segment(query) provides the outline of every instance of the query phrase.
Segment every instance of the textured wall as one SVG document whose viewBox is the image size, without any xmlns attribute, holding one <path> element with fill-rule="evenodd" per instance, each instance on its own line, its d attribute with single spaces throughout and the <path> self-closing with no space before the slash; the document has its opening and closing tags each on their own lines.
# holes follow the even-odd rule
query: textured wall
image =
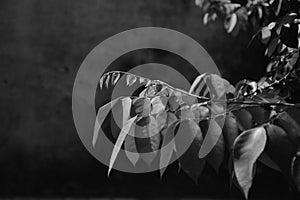
<svg viewBox="0 0 300 200">
<path fill-rule="evenodd" d="M 151 191 L 151 195 L 168 195 L 185 196 L 201 194 L 222 194 L 228 194 L 222 185 L 225 180 L 220 178 L 215 181 L 210 181 L 216 178 L 213 173 L 208 173 L 199 187 L 195 185 L 183 174 L 174 175 L 177 169 L 176 165 L 168 171 L 164 181 L 160 181 L 157 173 L 134 175 L 114 172 L 111 178 L 106 177 L 106 167 L 99 163 L 85 150 L 78 137 L 73 124 L 71 108 L 71 101 L 72 85 L 77 71 L 81 63 L 90 50 L 109 36 L 128 29 L 143 26 L 158 26 L 170 28 L 180 31 L 192 37 L 205 47 L 219 67 L 223 75 L 235 82 L 242 77 L 255 78 L 264 71 L 257 63 L 262 61 L 262 50 L 258 44 L 252 45 L 249 49 L 245 49 L 250 35 L 243 33 L 236 39 L 225 34 L 222 27 L 219 23 L 205 27 L 202 23 L 200 13 L 190 0 L 22 0 L 0 0 L 0 88 L 1 92 L 0 99 L 0 195 L 53 195 L 76 196 L 80 195 L 97 196 L 111 196 L 117 194 L 123 196 L 143 196 Z"/>
</svg>

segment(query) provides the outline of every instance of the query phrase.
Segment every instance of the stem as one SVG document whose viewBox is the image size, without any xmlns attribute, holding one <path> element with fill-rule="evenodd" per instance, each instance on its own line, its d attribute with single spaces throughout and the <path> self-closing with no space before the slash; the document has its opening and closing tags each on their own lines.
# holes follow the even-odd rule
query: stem
<svg viewBox="0 0 300 200">
<path fill-rule="evenodd" d="M 225 100 L 215 99 L 211 99 L 206 97 L 195 95 L 181 89 L 176 88 L 162 81 L 158 80 L 153 80 L 138 75 L 134 75 L 135 76 L 139 77 L 151 82 L 149 86 L 146 87 L 148 87 L 151 85 L 160 84 L 174 91 L 176 91 L 186 95 L 189 96 L 196 98 L 200 100 L 204 100 L 206 101 L 201 104 L 205 105 L 213 103 L 223 103 L 229 105 L 231 104 L 248 105 L 256 106 L 265 107 L 279 106 L 289 108 L 300 108 L 300 103 L 295 104 L 289 103 L 280 102 L 280 103 L 263 102 L 255 101 L 239 101 L 234 98 L 232 99 Z M 121 71 L 111 71 L 107 73 L 104 74 L 107 75 L 116 73 L 128 75 L 133 75 L 130 73 Z M 282 78 L 283 79 L 287 77 Z"/>
</svg>

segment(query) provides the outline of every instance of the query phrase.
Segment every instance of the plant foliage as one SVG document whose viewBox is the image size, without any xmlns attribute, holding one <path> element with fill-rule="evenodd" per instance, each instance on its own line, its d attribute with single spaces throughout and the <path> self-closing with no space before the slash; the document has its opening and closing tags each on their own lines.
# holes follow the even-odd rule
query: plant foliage
<svg viewBox="0 0 300 200">
<path fill-rule="evenodd" d="M 125 72 L 113 71 L 103 75 L 100 80 L 100 87 L 114 85 L 121 76 L 126 76 L 126 83 L 128 87 L 136 83 L 145 88 L 138 96 L 120 97 L 105 105 L 98 110 L 93 139 L 93 145 L 96 145 L 98 132 L 109 111 L 120 102 L 123 114 L 121 131 L 115 135 L 116 141 L 110 160 L 109 173 L 112 168 L 123 143 L 129 160 L 134 166 L 140 159 L 150 166 L 156 156 L 160 156 L 161 177 L 173 155 L 177 156 L 179 164 L 183 171 L 196 182 L 201 174 L 205 165 L 210 165 L 217 173 L 221 165 L 226 165 L 234 183 L 244 194 L 247 199 L 256 171 L 256 163 L 260 162 L 273 169 L 281 171 L 293 187 L 299 188 L 299 182 L 300 127 L 286 110 L 299 108 L 298 104 L 287 103 L 274 89 L 269 87 L 263 88 L 255 87 L 253 82 L 245 81 L 238 83 L 235 88 L 226 80 L 214 74 L 202 74 L 196 78 L 189 92 L 175 88 L 159 80 L 152 80 Z M 178 155 L 182 147 L 179 143 L 183 140 L 191 140 L 191 144 L 182 155 Z M 174 136 L 181 131 L 184 136 L 179 139 Z M 142 153 L 151 153 L 146 156 Z M 207 149 L 208 144 L 213 144 Z"/>
</svg>

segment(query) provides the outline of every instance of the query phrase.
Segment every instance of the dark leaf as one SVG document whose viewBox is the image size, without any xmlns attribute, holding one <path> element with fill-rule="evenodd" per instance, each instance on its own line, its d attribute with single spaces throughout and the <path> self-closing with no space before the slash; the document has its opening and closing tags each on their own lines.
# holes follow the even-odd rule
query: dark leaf
<svg viewBox="0 0 300 200">
<path fill-rule="evenodd" d="M 177 157 L 179 157 L 179 162 L 183 171 L 197 183 L 198 179 L 202 172 L 205 165 L 205 160 L 203 159 L 199 159 L 198 154 L 200 148 L 203 140 L 201 131 L 198 125 L 194 121 L 190 120 L 184 120 L 178 125 L 178 129 L 177 134 L 175 140 Z M 187 148 L 186 144 L 190 144 Z M 184 153 L 181 155 L 180 157 L 180 153 Z"/>
<path fill-rule="evenodd" d="M 268 137 L 268 143 L 267 143 L 265 151 L 271 159 L 272 160 L 277 164 L 287 179 L 291 182 L 291 168 L 290 168 L 292 160 L 296 152 L 296 151 L 289 138 L 288 137 L 287 133 L 281 128 L 275 125 L 267 124 L 265 127 Z"/>
<path fill-rule="evenodd" d="M 235 117 L 232 113 L 230 113 L 226 116 L 223 128 L 223 132 L 224 138 L 226 145 L 226 146 L 230 153 L 233 149 L 233 144 L 235 140 L 238 135 L 238 125 L 237 121 Z"/>
<path fill-rule="evenodd" d="M 250 113 L 246 110 L 244 109 L 240 109 L 242 110 L 233 111 L 233 113 L 236 117 L 240 130 L 244 131 L 245 130 L 249 129 L 253 127 L 252 117 Z"/>
<path fill-rule="evenodd" d="M 295 148 L 300 148 L 300 127 L 296 121 L 287 113 L 285 112 L 283 112 L 278 115 L 277 116 L 274 121 L 274 124 L 282 128 L 286 133 L 288 137 L 291 141 L 294 144 Z"/>
<path fill-rule="evenodd" d="M 139 97 L 134 99 L 133 99 L 131 111 L 131 116 L 136 116 L 134 115 L 143 116 L 148 116 L 150 114 L 151 110 L 151 103 L 149 98 L 147 97 Z"/>
</svg>

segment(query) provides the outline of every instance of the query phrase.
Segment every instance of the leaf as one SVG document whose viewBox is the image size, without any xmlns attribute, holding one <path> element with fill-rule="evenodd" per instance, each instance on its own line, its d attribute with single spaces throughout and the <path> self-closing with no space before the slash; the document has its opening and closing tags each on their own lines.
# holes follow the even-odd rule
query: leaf
<svg viewBox="0 0 300 200">
<path fill-rule="evenodd" d="M 163 111 L 157 114 L 155 119 L 158 125 L 158 131 L 160 131 L 167 126 L 167 121 L 168 115 L 166 111 Z"/>
<path fill-rule="evenodd" d="M 300 127 L 296 121 L 287 113 L 285 112 L 283 112 L 278 115 L 277 116 L 274 121 L 274 124 L 280 127 L 286 132 L 287 136 L 296 148 L 300 148 Z"/>
<path fill-rule="evenodd" d="M 131 116 L 136 116 L 134 115 L 142 116 L 146 116 L 150 115 L 151 109 L 151 102 L 149 98 L 147 97 L 139 97 L 134 99 L 133 99 L 131 111 Z"/>
<path fill-rule="evenodd" d="M 123 143 L 131 128 L 135 121 L 137 117 L 136 115 L 135 117 L 134 117 L 130 119 L 124 124 L 122 129 L 116 142 L 114 146 L 110 160 L 109 165 L 108 175 L 109 175 L 115 161 Z"/>
<path fill-rule="evenodd" d="M 125 98 L 123 97 L 119 97 L 101 107 L 99 109 L 97 113 L 96 120 L 95 120 L 93 136 L 92 143 L 92 144 L 94 148 L 97 141 L 99 133 L 99 131 L 103 122 L 108 114 L 112 108 L 120 99 Z"/>
<path fill-rule="evenodd" d="M 269 119 L 271 111 L 269 110 L 267 110 L 261 107 L 250 107 L 246 109 L 251 115 L 252 116 L 252 120 L 258 124 L 260 124 L 264 123 Z"/>
<path fill-rule="evenodd" d="M 132 85 L 136 82 L 137 78 L 135 75 L 129 74 L 128 74 L 126 78 L 126 82 L 127 86 L 131 86 Z"/>
<path fill-rule="evenodd" d="M 240 109 L 242 110 L 234 111 L 233 110 L 233 114 L 236 116 L 240 130 L 244 131 L 245 130 L 249 129 L 253 127 L 252 117 L 250 113 L 245 109 Z"/>
<path fill-rule="evenodd" d="M 232 152 L 233 148 L 233 144 L 235 140 L 238 135 L 238 125 L 237 121 L 235 117 L 232 113 L 230 113 L 226 116 L 223 128 L 223 132 L 224 138 L 226 145 L 227 148 L 230 153 Z"/>
<path fill-rule="evenodd" d="M 151 99 L 151 103 L 152 107 L 151 113 L 152 115 L 157 114 L 163 111 L 163 109 L 164 111 L 168 100 L 168 98 L 162 95 L 158 95 L 160 96 L 155 96 L 155 97 Z"/>
<path fill-rule="evenodd" d="M 143 83 L 147 80 L 145 78 L 141 77 L 139 77 L 139 82 L 141 83 Z"/>
<path fill-rule="evenodd" d="M 115 85 L 118 81 L 120 77 L 120 73 L 114 73 L 112 79 L 112 84 Z"/>
<path fill-rule="evenodd" d="M 265 54 L 269 57 L 271 57 L 276 49 L 277 45 L 279 41 L 279 39 L 280 38 L 276 37 L 272 39 L 271 40 L 266 50 Z"/>
<path fill-rule="evenodd" d="M 110 77 L 109 73 L 106 77 L 105 84 L 107 89 L 109 87 Z"/>
<path fill-rule="evenodd" d="M 291 170 L 290 166 L 293 158 L 296 153 L 296 150 L 292 144 L 286 132 L 281 128 L 275 125 L 269 124 L 268 123 L 265 127 L 268 137 L 268 143 L 267 143 L 265 151 L 274 162 L 278 165 L 282 172 L 289 181 L 291 182 Z"/>
<path fill-rule="evenodd" d="M 296 25 L 291 25 L 290 27 L 286 27 L 284 24 L 281 29 L 280 35 L 280 39 L 282 42 L 284 44 L 289 47 L 294 48 L 298 48 L 298 26 Z"/>
<path fill-rule="evenodd" d="M 177 100 L 177 97 L 175 95 L 171 95 L 168 100 L 167 104 L 167 108 L 168 107 L 170 111 L 175 112 L 180 106 Z"/>
<path fill-rule="evenodd" d="M 269 41 L 271 36 L 271 32 L 268 27 L 263 27 L 261 31 L 261 41 L 263 44 L 267 44 Z"/>
<path fill-rule="evenodd" d="M 203 17 L 203 23 L 205 26 L 208 22 L 209 13 L 205 13 Z"/>
<path fill-rule="evenodd" d="M 199 152 L 199 158 L 203 158 L 207 155 L 212 151 L 214 147 L 217 143 L 222 133 L 222 129 L 219 126 L 214 119 L 213 119 L 209 121 L 208 128 L 204 130 L 207 130 L 205 136 L 204 140 Z M 201 130 L 203 130 L 202 128 Z"/>
<path fill-rule="evenodd" d="M 101 77 L 99 81 L 100 90 L 101 88 L 102 90 L 104 79 L 105 79 L 105 75 Z"/>
<path fill-rule="evenodd" d="M 279 167 L 264 151 L 259 158 L 258 160 L 265 165 L 277 171 L 281 171 Z"/>
<path fill-rule="evenodd" d="M 224 138 L 222 134 L 221 135 L 222 130 L 220 126 L 220 125 L 216 122 L 220 120 L 220 124 L 224 120 L 217 118 L 216 119 L 212 119 L 206 127 L 201 126 L 201 131 L 205 134 L 205 138 L 207 138 L 209 137 L 212 141 L 215 140 L 217 141 L 210 152 L 208 154 L 206 157 L 207 158 L 207 162 L 211 165 L 216 172 L 217 174 L 219 171 L 219 169 L 224 159 L 225 149 Z M 211 133 L 208 132 L 209 126 L 212 127 L 214 127 L 214 129 L 211 129 Z M 205 144 L 203 142 L 203 148 Z"/>
<path fill-rule="evenodd" d="M 198 153 L 203 141 L 202 134 L 200 128 L 197 123 L 191 120 L 184 120 L 177 126 L 178 128 L 177 134 L 175 138 L 176 149 L 177 157 L 179 157 L 179 162 L 181 167 L 185 173 L 197 183 L 198 179 L 202 172 L 205 165 L 205 159 L 201 159 L 198 157 Z M 186 144 L 190 144 L 188 148 L 187 149 Z M 180 157 L 180 153 L 184 153 L 181 155 Z"/>
<path fill-rule="evenodd" d="M 227 32 L 227 33 L 231 33 L 236 25 L 237 23 L 237 17 L 236 13 L 234 13 L 231 15 L 225 20 L 224 25 Z"/>
<path fill-rule="evenodd" d="M 137 123 L 137 125 L 135 131 L 136 137 L 135 139 L 137 150 L 140 154 L 140 157 L 149 167 L 157 154 L 157 150 L 158 150 L 160 145 L 161 139 L 158 128 L 158 124 L 153 116 L 147 116 L 149 117 L 144 117 L 140 120 Z M 142 121 L 145 120 L 145 122 Z"/>
<path fill-rule="evenodd" d="M 127 122 L 128 119 L 130 119 L 130 113 L 132 101 L 130 97 L 126 97 L 117 102 L 112 108 L 111 110 L 111 114 L 109 117 L 111 118 L 110 123 L 110 128 L 112 136 L 116 139 L 117 139 L 121 129 L 122 129 L 123 125 Z"/>
<path fill-rule="evenodd" d="M 134 135 L 135 137 L 135 124 L 132 124 L 132 126 L 129 131 L 127 136 L 126 136 L 124 145 L 125 151 L 125 153 L 130 162 L 135 166 L 140 157 L 136 147 L 135 140 Z"/>
<path fill-rule="evenodd" d="M 254 175 L 254 165 L 256 161 L 264 149 L 266 144 L 267 138 L 265 128 L 261 127 L 250 129 L 245 131 L 235 139 L 233 152 L 234 160 L 234 169 L 237 180 L 243 191 L 245 197 L 247 200 L 250 187 L 251 189 L 252 182 Z"/>
<path fill-rule="evenodd" d="M 174 121 L 169 124 L 163 133 L 162 146 L 161 145 L 160 156 L 160 176 L 162 177 L 165 171 L 171 160 L 173 152 L 177 151 L 176 150 L 175 144 L 174 135 L 175 128 L 177 124 L 176 121 Z"/>
<path fill-rule="evenodd" d="M 291 166 L 291 171 L 292 177 L 298 191 L 300 191 L 300 153 L 299 151 L 295 157 L 294 155 Z"/>
</svg>

